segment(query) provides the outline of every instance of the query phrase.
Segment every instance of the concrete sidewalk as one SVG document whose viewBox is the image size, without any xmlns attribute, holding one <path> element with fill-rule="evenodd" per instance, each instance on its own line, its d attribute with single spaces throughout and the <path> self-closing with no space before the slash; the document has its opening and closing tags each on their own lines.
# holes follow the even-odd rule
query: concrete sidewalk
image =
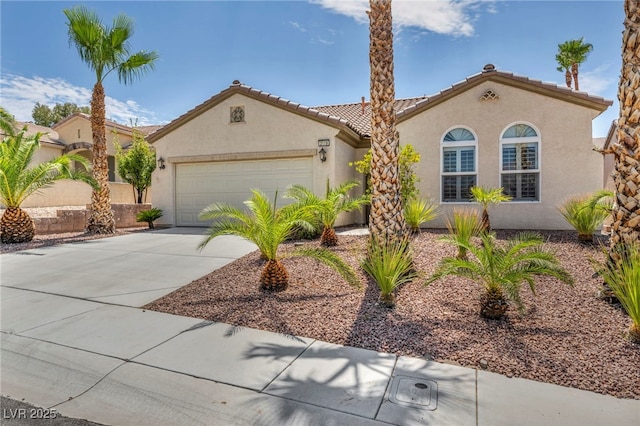
<svg viewBox="0 0 640 426">
<path fill-rule="evenodd" d="M 169 229 L 1 255 L 0 320 L 0 392 L 6 396 L 55 410 L 63 415 L 112 425 L 363 425 L 367 424 L 526 425 L 640 425 L 640 400 L 620 400 L 609 396 L 520 379 L 511 379 L 489 372 L 331 344 L 306 338 L 279 334 L 142 310 L 141 306 L 255 249 L 253 245 L 232 236 L 214 240 L 200 254 L 195 250 L 202 230 Z"/>
</svg>

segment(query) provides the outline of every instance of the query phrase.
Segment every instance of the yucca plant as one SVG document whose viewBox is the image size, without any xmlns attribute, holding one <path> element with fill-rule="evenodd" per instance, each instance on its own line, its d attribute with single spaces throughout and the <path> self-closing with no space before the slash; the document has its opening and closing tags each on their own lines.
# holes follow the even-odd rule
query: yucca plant
<svg viewBox="0 0 640 426">
<path fill-rule="evenodd" d="M 417 275 L 414 268 L 408 240 L 404 239 L 392 240 L 384 240 L 380 241 L 376 238 L 370 238 L 367 253 L 365 257 L 361 262 L 361 267 L 372 277 L 379 287 L 380 293 L 380 303 L 387 307 L 395 307 L 395 297 L 394 292 L 396 288 L 405 283 L 412 281 Z"/>
<path fill-rule="evenodd" d="M 638 242 L 634 244 L 622 245 L 615 246 L 611 257 L 603 265 L 593 260 L 592 262 L 597 272 L 604 280 L 630 317 L 632 321 L 629 331 L 629 339 L 640 344 L 640 246 Z"/>
<path fill-rule="evenodd" d="M 307 206 L 313 210 L 322 224 L 323 230 L 321 237 L 321 244 L 324 246 L 336 246 L 338 241 L 334 226 L 339 214 L 343 212 L 348 212 L 359 209 L 369 202 L 368 196 L 364 195 L 354 198 L 350 197 L 347 193 L 359 185 L 357 181 L 351 180 L 331 189 L 329 179 L 327 179 L 325 197 L 323 198 L 317 196 L 309 189 L 301 185 L 293 185 L 289 187 L 285 195 L 286 198 L 294 199 L 303 205 Z"/>
<path fill-rule="evenodd" d="M 438 206 L 432 199 L 428 198 L 418 197 L 406 201 L 404 207 L 404 214 L 405 220 L 412 233 L 415 234 L 420 232 L 420 225 L 436 218 L 438 213 Z"/>
<path fill-rule="evenodd" d="M 562 267 L 553 253 L 544 247 L 544 241 L 541 235 L 534 233 L 524 232 L 507 241 L 504 247 L 498 245 L 494 234 L 488 233 L 481 233 L 482 245 L 476 245 L 465 242 L 465 248 L 474 255 L 472 259 L 464 259 L 449 257 L 443 259 L 438 266 L 432 276 L 427 279 L 426 285 L 444 277 L 451 275 L 469 278 L 481 284 L 485 290 L 480 302 L 480 312 L 481 316 L 492 319 L 500 319 L 506 312 L 510 300 L 520 309 L 520 313 L 524 312 L 524 305 L 520 295 L 522 284 L 527 283 L 535 295 L 535 277 L 539 275 L 546 275 L 554 277 L 563 282 L 572 285 L 573 280 L 569 273 Z"/>
<path fill-rule="evenodd" d="M 481 227 L 484 232 L 490 232 L 491 228 L 490 219 L 488 211 L 488 207 L 491 205 L 496 205 L 502 202 L 510 201 L 512 197 L 505 194 L 503 188 L 487 188 L 479 186 L 475 186 L 470 189 L 472 201 L 476 202 L 482 205 L 483 210 L 482 213 L 482 218 Z"/>
<path fill-rule="evenodd" d="M 559 208 L 560 212 L 564 218 L 578 233 L 578 240 L 583 243 L 593 243 L 593 237 L 595 232 L 609 215 L 611 207 L 612 201 L 607 201 L 607 194 L 601 191 L 592 196 L 578 196 L 570 198 Z"/>
<path fill-rule="evenodd" d="M 206 232 L 206 236 L 199 245 L 199 249 L 203 249 L 213 238 L 222 235 L 236 235 L 244 238 L 256 244 L 266 262 L 260 278 L 260 285 L 263 290 L 276 292 L 285 290 L 288 286 L 288 272 L 282 263 L 278 251 L 279 246 L 285 241 L 298 229 L 310 229 L 314 226 L 310 222 L 314 216 L 314 211 L 307 206 L 299 204 L 291 204 L 278 208 L 275 201 L 271 203 L 265 194 L 259 190 L 253 189 L 251 198 L 243 203 L 247 206 L 247 211 L 243 211 L 228 204 L 214 203 L 205 208 L 199 215 L 200 220 L 214 220 Z M 289 256 L 309 256 L 335 269 L 350 285 L 359 286 L 359 282 L 355 273 L 343 260 L 334 253 L 326 249 L 307 248 L 303 247 L 293 251 Z"/>
<path fill-rule="evenodd" d="M 40 146 L 41 132 L 30 136 L 26 135 L 27 130 L 26 126 L 17 133 L 4 125 L 5 136 L 0 144 L 0 201 L 6 208 L 0 220 L 0 242 L 9 244 L 27 242 L 31 241 L 35 234 L 35 226 L 31 217 L 20 207 L 26 198 L 43 188 L 50 186 L 58 180 L 69 179 L 82 181 L 95 187 L 96 183 L 89 174 L 82 170 L 74 170 L 73 166 L 75 162 L 82 164 L 86 169 L 90 168 L 87 159 L 75 154 L 65 154 L 53 159 L 37 164 L 32 163 L 33 158 Z"/>
<path fill-rule="evenodd" d="M 149 229 L 154 229 L 155 227 L 153 222 L 163 216 L 162 210 L 158 208 L 150 208 L 152 209 L 143 210 L 139 212 L 136 216 L 136 222 L 147 222 Z"/>
<path fill-rule="evenodd" d="M 471 209 L 453 209 L 453 220 L 446 218 L 446 226 L 449 231 L 449 235 L 442 238 L 442 240 L 453 244 L 458 248 L 457 259 L 467 259 L 467 247 L 471 245 L 471 238 L 480 235 L 482 228 L 477 212 Z"/>
</svg>

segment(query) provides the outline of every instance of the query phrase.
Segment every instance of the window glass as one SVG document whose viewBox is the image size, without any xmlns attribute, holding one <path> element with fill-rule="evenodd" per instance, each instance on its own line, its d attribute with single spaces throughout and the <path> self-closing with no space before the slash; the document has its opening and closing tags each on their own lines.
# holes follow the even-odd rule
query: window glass
<svg viewBox="0 0 640 426">
<path fill-rule="evenodd" d="M 463 128 L 457 128 L 450 131 L 443 137 L 442 144 L 442 187 L 441 189 L 443 202 L 470 202 L 470 188 L 476 184 L 476 146 L 477 142 L 472 132 Z"/>
<path fill-rule="evenodd" d="M 509 139 L 501 144 L 501 185 L 504 189 L 505 194 L 510 195 L 514 201 L 540 201 L 539 138 L 538 134 L 532 127 L 525 124 L 518 124 L 508 128 L 503 135 L 503 139 Z M 522 142 L 518 143 L 517 138 L 522 138 Z"/>
</svg>

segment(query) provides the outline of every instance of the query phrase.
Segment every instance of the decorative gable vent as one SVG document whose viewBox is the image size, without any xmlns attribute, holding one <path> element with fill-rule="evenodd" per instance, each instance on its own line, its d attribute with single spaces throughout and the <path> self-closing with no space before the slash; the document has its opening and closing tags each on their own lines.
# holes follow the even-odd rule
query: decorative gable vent
<svg viewBox="0 0 640 426">
<path fill-rule="evenodd" d="M 244 106 L 235 106 L 230 108 L 230 122 L 233 123 L 240 123 L 245 121 L 245 113 Z"/>
<path fill-rule="evenodd" d="M 495 92 L 490 89 L 489 89 L 481 96 L 480 100 L 485 101 L 497 100 L 500 98 L 499 97 Z"/>
</svg>

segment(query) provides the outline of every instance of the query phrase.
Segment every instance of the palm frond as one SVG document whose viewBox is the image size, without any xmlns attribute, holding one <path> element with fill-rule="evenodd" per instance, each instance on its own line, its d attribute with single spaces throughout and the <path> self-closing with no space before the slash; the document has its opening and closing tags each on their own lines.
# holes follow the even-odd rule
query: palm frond
<svg viewBox="0 0 640 426">
<path fill-rule="evenodd" d="M 295 250 L 291 254 L 291 256 L 303 256 L 312 258 L 332 268 L 342 276 L 348 284 L 356 288 L 362 288 L 362 284 L 353 270 L 344 260 L 336 254 L 328 249 L 313 247 L 302 247 Z"/>
</svg>

